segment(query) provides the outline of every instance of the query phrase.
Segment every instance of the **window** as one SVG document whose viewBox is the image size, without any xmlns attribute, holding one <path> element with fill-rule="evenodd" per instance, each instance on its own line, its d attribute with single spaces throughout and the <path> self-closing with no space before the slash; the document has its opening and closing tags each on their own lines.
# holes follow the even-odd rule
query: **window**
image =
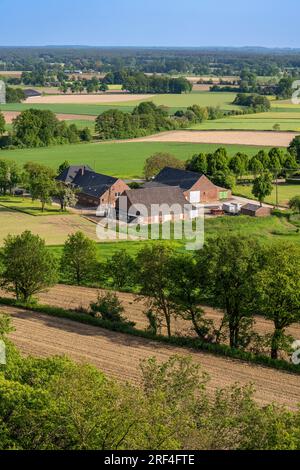
<svg viewBox="0 0 300 470">
<path fill-rule="evenodd" d="M 116 199 L 117 198 L 121 196 L 121 192 L 116 192 L 115 195 Z"/>
</svg>

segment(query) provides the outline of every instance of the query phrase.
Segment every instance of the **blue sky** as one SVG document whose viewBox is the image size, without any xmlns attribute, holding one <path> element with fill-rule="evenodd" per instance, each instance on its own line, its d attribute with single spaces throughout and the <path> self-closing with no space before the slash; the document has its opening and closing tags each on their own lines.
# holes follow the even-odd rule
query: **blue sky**
<svg viewBox="0 0 300 470">
<path fill-rule="evenodd" d="M 299 8 L 299 0 L 182 0 L 86 0 L 40 0 L 0 0 L 0 45 L 63 45 L 132 46 L 239 46 L 300 47 Z"/>
</svg>

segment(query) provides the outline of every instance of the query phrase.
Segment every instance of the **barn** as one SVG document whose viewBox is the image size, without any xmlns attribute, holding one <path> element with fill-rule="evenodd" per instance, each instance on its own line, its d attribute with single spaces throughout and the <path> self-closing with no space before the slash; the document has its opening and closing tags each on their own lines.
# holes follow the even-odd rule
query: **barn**
<svg viewBox="0 0 300 470">
<path fill-rule="evenodd" d="M 251 203 L 248 203 L 241 208 L 241 214 L 253 217 L 261 217 L 268 216 L 271 214 L 272 208 L 270 207 L 266 207 Z"/>
<path fill-rule="evenodd" d="M 168 221 L 185 220 L 191 219 L 198 216 L 198 209 L 194 206 L 188 203 L 180 188 L 176 187 L 169 187 L 165 186 L 130 190 L 126 190 L 116 202 L 116 210 L 118 218 L 123 221 L 144 224 L 148 224 L 163 223 Z"/>
<path fill-rule="evenodd" d="M 69 185 L 71 185 L 79 190 L 78 199 L 78 204 L 85 207 L 99 207 L 98 212 L 104 214 L 110 208 L 115 207 L 117 198 L 125 191 L 129 189 L 127 185 L 123 180 L 94 172 L 89 166 L 81 165 L 79 166 L 71 166 L 63 171 L 57 178 L 57 180 Z"/>
<path fill-rule="evenodd" d="M 188 202 L 195 204 L 200 203 L 211 203 L 230 199 L 232 195 L 230 190 L 219 187 L 212 183 L 205 175 L 190 171 L 168 167 L 165 167 L 151 182 L 145 183 L 144 188 L 154 187 L 171 186 L 180 188 Z"/>
</svg>

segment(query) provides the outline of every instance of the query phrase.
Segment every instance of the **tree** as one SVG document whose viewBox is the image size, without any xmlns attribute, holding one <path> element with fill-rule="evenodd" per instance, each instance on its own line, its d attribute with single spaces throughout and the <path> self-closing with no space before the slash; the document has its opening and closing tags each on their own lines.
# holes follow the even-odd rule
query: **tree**
<svg viewBox="0 0 300 470">
<path fill-rule="evenodd" d="M 129 255 L 127 251 L 123 250 L 120 250 L 115 253 L 107 260 L 105 268 L 105 272 L 107 276 L 112 279 L 113 286 L 117 289 L 122 289 L 129 286 L 133 286 L 135 275 L 135 270 L 136 268 L 134 259 Z"/>
<path fill-rule="evenodd" d="M 41 292 L 55 284 L 57 280 L 57 265 L 56 260 L 47 249 L 44 241 L 38 236 L 33 234 L 29 231 L 24 231 L 21 235 L 15 236 L 8 236 L 5 241 L 1 258 L 3 269 L 1 276 L 4 287 L 8 290 L 12 290 L 15 294 L 17 299 L 26 302 L 30 301 L 33 296 Z"/>
<path fill-rule="evenodd" d="M 90 307 L 92 312 L 95 317 L 99 317 L 103 320 L 106 320 L 115 323 L 121 323 L 132 327 L 136 324 L 128 321 L 123 315 L 125 309 L 116 294 L 117 293 L 108 292 L 107 293 L 99 294 L 96 302 L 91 303 Z"/>
<path fill-rule="evenodd" d="M 171 288 L 173 299 L 177 306 L 179 314 L 186 320 L 192 322 L 193 328 L 197 335 L 202 339 L 208 341 L 210 337 L 212 323 L 204 318 L 204 313 L 200 305 L 203 300 L 203 292 L 201 288 L 199 272 L 195 258 L 194 258 L 190 254 L 186 255 L 175 255 L 170 263 L 170 270 L 172 274 L 170 279 L 172 287 Z"/>
<path fill-rule="evenodd" d="M 97 250 L 96 243 L 88 238 L 81 232 L 77 232 L 70 235 L 64 245 L 61 261 L 61 271 L 68 281 L 74 282 L 78 285 L 83 284 L 95 278 L 97 266 L 98 266 L 97 257 Z"/>
<path fill-rule="evenodd" d="M 55 180 L 46 173 L 41 173 L 34 178 L 30 180 L 29 188 L 32 199 L 34 200 L 38 199 L 41 203 L 42 211 L 44 213 L 45 205 L 52 202 L 52 198 L 56 193 L 56 184 Z"/>
<path fill-rule="evenodd" d="M 144 175 L 147 180 L 149 180 L 153 177 L 157 175 L 160 171 L 166 167 L 176 168 L 183 169 L 184 167 L 184 162 L 178 159 L 172 155 L 167 153 L 156 153 L 147 159 L 145 163 L 144 170 Z"/>
<path fill-rule="evenodd" d="M 58 199 L 60 203 L 61 209 L 61 211 L 66 211 L 67 207 L 75 207 L 77 203 L 78 198 L 77 200 L 78 189 L 75 188 L 71 186 L 67 186 L 63 183 L 61 182 L 57 182 L 55 193 L 55 195 Z"/>
<path fill-rule="evenodd" d="M 0 136 L 4 134 L 6 129 L 6 122 L 3 114 L 0 110 Z"/>
<path fill-rule="evenodd" d="M 299 195 L 295 196 L 289 201 L 289 208 L 293 210 L 297 213 L 300 214 L 300 195 L 298 196 Z"/>
<path fill-rule="evenodd" d="M 60 174 L 64 172 L 64 171 L 70 167 L 70 163 L 66 160 L 58 167 L 57 174 L 58 175 L 62 175 Z"/>
<path fill-rule="evenodd" d="M 171 284 L 171 278 L 172 274 L 170 268 L 173 254 L 171 249 L 165 245 L 159 243 L 151 246 L 146 246 L 138 253 L 136 261 L 137 269 L 137 282 L 140 287 L 139 292 L 146 300 L 148 310 L 155 312 L 159 317 L 163 317 L 166 323 L 168 336 L 171 337 L 171 331 L 172 317 L 178 310 L 173 298 Z"/>
<path fill-rule="evenodd" d="M 292 84 L 293 86 L 293 81 L 294 81 L 292 77 L 285 77 L 281 78 L 277 86 L 276 93 L 277 96 L 283 99 L 286 99 L 291 98 L 293 91 Z"/>
<path fill-rule="evenodd" d="M 261 207 L 266 197 L 271 195 L 273 190 L 273 181 L 272 176 L 270 173 L 266 172 L 260 176 L 256 178 L 253 182 L 252 194 L 257 198 L 260 203 Z"/>
<path fill-rule="evenodd" d="M 299 164 L 300 162 L 300 136 L 296 136 L 292 141 L 289 146 L 288 149 L 289 153 L 291 153 L 296 159 Z"/>
<path fill-rule="evenodd" d="M 86 127 L 79 131 L 79 137 L 81 141 L 85 142 L 89 142 L 93 139 L 91 131 L 88 127 Z"/>
<path fill-rule="evenodd" d="M 207 172 L 207 158 L 206 154 L 202 153 L 196 155 L 194 155 L 190 161 L 189 159 L 186 163 L 186 168 L 187 170 L 197 172 L 201 174 L 206 174 Z"/>
<path fill-rule="evenodd" d="M 234 175 L 229 171 L 216 171 L 212 177 L 211 178 L 214 184 L 221 187 L 229 189 L 233 189 L 236 183 L 236 179 Z"/>
<path fill-rule="evenodd" d="M 237 178 L 243 176 L 246 172 L 246 171 L 248 164 L 248 156 L 239 152 L 238 153 L 234 155 L 231 159 L 229 163 L 229 167 Z"/>
<path fill-rule="evenodd" d="M 221 236 L 211 239 L 205 244 L 204 249 L 196 255 L 198 271 L 201 275 L 200 280 L 200 286 L 212 305 L 224 310 L 224 323 L 228 324 L 230 344 L 231 348 L 239 348 L 245 346 L 249 341 L 251 327 L 252 321 L 251 306 L 253 298 L 254 282 L 254 276 L 260 267 L 259 260 L 260 247 L 255 240 L 237 235 Z"/>
<path fill-rule="evenodd" d="M 15 161 L 11 160 L 1 159 L 0 162 L 0 192 L 5 195 L 8 190 L 11 194 L 16 185 L 21 181 L 20 171 Z"/>
<path fill-rule="evenodd" d="M 285 330 L 292 324 L 300 321 L 300 248 L 294 244 L 284 242 L 278 242 L 265 247 L 263 251 L 263 264 L 261 269 L 256 275 L 256 280 L 255 298 L 257 311 L 262 314 L 269 320 L 273 321 L 274 325 L 274 332 L 271 338 L 271 356 L 274 360 L 278 358 L 278 353 L 284 343 Z"/>
<path fill-rule="evenodd" d="M 263 164 L 258 157 L 259 156 L 254 156 L 250 159 L 249 164 L 249 170 L 254 174 L 255 178 L 256 178 L 258 174 L 263 173 L 264 169 L 264 165 Z"/>
</svg>

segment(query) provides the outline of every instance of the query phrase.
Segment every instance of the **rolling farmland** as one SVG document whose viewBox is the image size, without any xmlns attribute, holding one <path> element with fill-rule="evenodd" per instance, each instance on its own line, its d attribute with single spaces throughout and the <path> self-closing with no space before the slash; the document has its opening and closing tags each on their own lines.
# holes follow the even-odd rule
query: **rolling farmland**
<svg viewBox="0 0 300 470">
<path fill-rule="evenodd" d="M 218 388 L 225 387 L 238 383 L 242 385 L 252 384 L 256 387 L 255 398 L 259 404 L 263 405 L 273 402 L 295 409 L 300 401 L 299 377 L 295 375 L 220 357 L 200 352 L 195 353 L 187 349 L 165 346 L 156 342 L 104 330 L 92 326 L 80 324 L 69 320 L 53 318 L 47 315 L 4 306 L 0 309 L 12 316 L 16 331 L 11 334 L 11 338 L 24 354 L 45 357 L 56 355 L 66 355 L 79 362 L 87 362 L 93 364 L 110 376 L 124 382 L 128 381 L 137 384 L 139 383 L 139 365 L 141 360 L 156 356 L 159 361 L 163 362 L 175 354 L 191 356 L 195 362 L 201 365 L 203 370 L 209 373 L 211 379 L 208 385 L 208 391 L 214 391 Z"/>
</svg>

